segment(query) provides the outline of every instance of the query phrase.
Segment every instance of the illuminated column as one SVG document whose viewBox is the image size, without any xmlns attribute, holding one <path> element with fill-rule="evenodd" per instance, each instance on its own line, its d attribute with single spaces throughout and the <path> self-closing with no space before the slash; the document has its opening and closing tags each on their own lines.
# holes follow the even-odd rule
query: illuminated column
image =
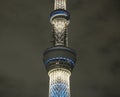
<svg viewBox="0 0 120 97">
<path fill-rule="evenodd" d="M 73 69 L 75 65 L 76 59 L 76 54 L 74 50 L 68 47 L 68 31 L 67 33 L 68 26 L 70 22 L 70 15 L 68 11 L 66 9 L 66 0 L 55 0 L 54 7 L 54 11 L 51 12 L 50 17 L 50 22 L 53 28 L 53 47 L 46 49 L 43 55 L 44 55 L 43 60 L 46 68 L 48 72 L 49 78 L 49 97 L 70 97 L 70 77 Z"/>
<path fill-rule="evenodd" d="M 50 23 L 52 24 L 53 28 L 53 32 L 54 44 L 53 42 L 54 46 L 62 45 L 63 46 L 68 46 L 68 35 L 67 37 L 68 34 L 67 29 L 70 22 L 70 15 L 68 11 L 66 9 L 66 0 L 55 0 L 54 7 L 54 11 L 51 12 L 50 17 Z"/>
<path fill-rule="evenodd" d="M 49 97 L 70 97 L 70 76 L 75 65 L 76 59 L 76 55 L 73 49 L 67 47 L 59 46 L 55 46 L 57 47 L 52 47 L 47 49 L 44 53 L 44 63 L 46 68 L 48 72 L 49 78 Z"/>
<path fill-rule="evenodd" d="M 48 74 L 50 78 L 49 87 L 49 97 L 70 97 L 70 84 L 69 80 L 71 73 L 71 72 L 65 69 L 57 68 L 55 69 L 54 69 L 50 71 L 49 72 Z"/>
<path fill-rule="evenodd" d="M 62 9 L 66 10 L 66 0 L 55 0 L 54 6 L 54 10 L 58 9 Z"/>
</svg>

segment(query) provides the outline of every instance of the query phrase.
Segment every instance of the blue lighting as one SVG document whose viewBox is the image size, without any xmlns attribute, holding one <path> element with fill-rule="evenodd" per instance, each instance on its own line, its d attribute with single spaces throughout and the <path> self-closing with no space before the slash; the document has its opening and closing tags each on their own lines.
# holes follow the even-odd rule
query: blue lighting
<svg viewBox="0 0 120 97">
<path fill-rule="evenodd" d="M 67 16 L 68 16 L 68 13 L 64 11 L 57 11 L 53 12 L 50 16 L 51 17 L 57 14 L 60 15 L 58 14 L 62 15 L 60 14 Z"/>
<path fill-rule="evenodd" d="M 46 61 L 45 63 L 46 65 L 50 62 L 52 61 L 56 61 L 61 60 L 66 61 L 71 64 L 74 65 L 75 63 L 72 59 L 61 57 L 54 57 L 56 58 L 51 58 Z"/>
<path fill-rule="evenodd" d="M 69 97 L 68 87 L 67 84 L 61 82 L 57 82 L 53 84 L 50 86 L 50 97 Z"/>
</svg>

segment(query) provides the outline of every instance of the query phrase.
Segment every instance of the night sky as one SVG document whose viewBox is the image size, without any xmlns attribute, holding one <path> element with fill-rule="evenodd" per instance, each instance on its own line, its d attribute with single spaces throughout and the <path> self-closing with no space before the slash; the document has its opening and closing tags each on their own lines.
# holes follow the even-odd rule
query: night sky
<svg viewBox="0 0 120 97">
<path fill-rule="evenodd" d="M 120 97 L 120 0 L 68 0 L 67 8 L 71 14 L 71 22 L 69 26 L 69 46 L 75 49 L 77 53 L 77 62 L 72 74 L 71 79 L 71 97 Z M 45 49 L 52 46 L 51 42 L 52 38 L 52 31 L 51 33 L 52 28 L 49 22 L 49 15 L 53 8 L 53 0 L 0 0 L 0 97 L 48 97 L 48 84 L 49 79 L 45 68 L 42 60 L 43 58 L 43 53 Z"/>
</svg>

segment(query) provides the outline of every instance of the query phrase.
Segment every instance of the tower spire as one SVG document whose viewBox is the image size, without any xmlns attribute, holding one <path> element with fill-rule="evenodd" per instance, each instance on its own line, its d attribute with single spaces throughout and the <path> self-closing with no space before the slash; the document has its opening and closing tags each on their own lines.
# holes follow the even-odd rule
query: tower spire
<svg viewBox="0 0 120 97">
<path fill-rule="evenodd" d="M 45 66 L 48 72 L 49 78 L 49 97 L 70 97 L 70 77 L 73 69 L 75 65 L 76 59 L 76 54 L 74 50 L 68 47 L 68 31 L 67 33 L 68 26 L 70 22 L 70 15 L 68 11 L 66 9 L 66 0 L 54 0 L 54 11 L 51 12 L 50 17 L 50 22 L 53 28 L 53 39 L 54 39 L 53 43 L 53 47 L 46 49 L 43 55 L 44 56 L 43 59 Z"/>
</svg>

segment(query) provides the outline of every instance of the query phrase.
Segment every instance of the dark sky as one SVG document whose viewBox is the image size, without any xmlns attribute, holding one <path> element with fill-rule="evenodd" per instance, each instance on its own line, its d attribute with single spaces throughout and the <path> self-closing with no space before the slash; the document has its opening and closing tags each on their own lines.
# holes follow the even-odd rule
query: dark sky
<svg viewBox="0 0 120 97">
<path fill-rule="evenodd" d="M 71 97 L 120 97 L 120 0 L 68 0 L 67 8 L 71 14 L 71 23 L 69 27 L 69 46 L 76 49 L 78 60 L 71 77 Z M 49 17 L 48 19 L 50 13 L 53 9 L 53 0 L 0 0 L 0 97 L 48 97 L 48 77 L 44 65 L 42 61 L 42 55 L 45 49 L 53 45 L 50 43 L 52 34 L 51 30 L 51 26 L 49 22 Z"/>
</svg>

